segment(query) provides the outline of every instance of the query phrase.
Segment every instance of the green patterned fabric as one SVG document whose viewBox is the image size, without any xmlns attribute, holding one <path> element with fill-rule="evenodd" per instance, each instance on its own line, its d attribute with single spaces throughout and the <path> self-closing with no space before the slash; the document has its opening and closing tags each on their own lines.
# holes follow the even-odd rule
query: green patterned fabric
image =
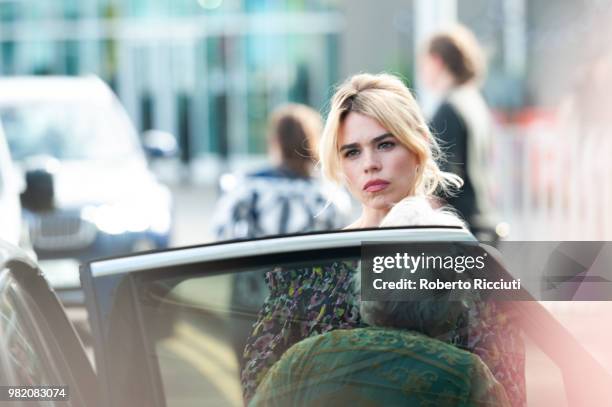
<svg viewBox="0 0 612 407">
<path fill-rule="evenodd" d="M 291 347 L 266 375 L 249 406 L 432 406 L 509 406 L 504 390 L 478 356 L 445 343 L 415 332 L 383 328 L 359 328 L 350 330 L 338 330 L 306 339 Z"/>
</svg>

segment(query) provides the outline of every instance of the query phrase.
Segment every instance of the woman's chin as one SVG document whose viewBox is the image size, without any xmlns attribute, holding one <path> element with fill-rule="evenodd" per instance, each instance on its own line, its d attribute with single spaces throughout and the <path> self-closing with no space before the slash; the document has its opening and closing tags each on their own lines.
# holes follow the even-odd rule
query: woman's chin
<svg viewBox="0 0 612 407">
<path fill-rule="evenodd" d="M 370 197 L 366 203 L 366 206 L 373 210 L 380 211 L 389 211 L 396 202 L 388 196 L 378 196 Z"/>
</svg>

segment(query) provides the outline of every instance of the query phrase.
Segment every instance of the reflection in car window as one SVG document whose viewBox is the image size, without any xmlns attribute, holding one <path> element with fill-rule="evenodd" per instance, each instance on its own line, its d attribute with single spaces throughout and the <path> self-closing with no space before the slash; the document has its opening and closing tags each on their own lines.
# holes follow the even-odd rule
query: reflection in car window
<svg viewBox="0 0 612 407">
<path fill-rule="evenodd" d="M 243 405 L 243 392 L 240 378 L 244 344 L 251 333 L 265 298 L 237 298 L 232 289 L 233 273 L 213 276 L 157 280 L 145 286 L 140 292 L 139 304 L 145 320 L 145 334 L 155 354 L 153 360 L 158 360 L 167 406 L 194 406 Z M 241 271 L 249 276 L 248 281 L 263 279 L 267 271 L 272 275 L 283 275 L 298 270 L 313 269 L 315 263 L 306 264 L 276 265 L 254 267 Z M 315 267 L 321 267 L 321 261 L 317 261 Z"/>
<path fill-rule="evenodd" d="M 32 155 L 49 155 L 59 159 L 100 159 L 126 156 L 137 151 L 137 139 L 130 123 L 118 106 L 110 105 L 104 106 L 82 103 L 40 103 L 27 105 L 5 106 L 0 108 L 0 117 L 3 121 L 8 142 L 14 159 L 19 160 Z"/>
<path fill-rule="evenodd" d="M 153 339 L 154 347 L 159 365 L 167 406 L 216 406 L 220 405 L 243 406 L 240 376 L 239 350 L 234 348 L 232 338 L 241 335 L 247 337 L 261 303 L 249 309 L 231 309 L 231 275 L 193 278 L 183 281 L 170 281 L 158 282 L 143 294 L 159 300 L 145 314 L 151 316 L 146 326 L 148 338 Z M 166 295 L 160 296 L 156 294 L 164 284 L 169 290 Z"/>
<path fill-rule="evenodd" d="M 27 294 L 22 291 L 11 276 L 9 270 L 2 270 L 0 274 L 0 382 L 4 385 L 34 386 L 49 385 L 66 385 L 66 381 L 59 372 L 60 370 L 53 360 L 53 352 L 49 349 L 43 329 Z M 69 402 L 38 401 L 27 405 L 50 406 L 66 406 L 73 405 Z"/>
</svg>

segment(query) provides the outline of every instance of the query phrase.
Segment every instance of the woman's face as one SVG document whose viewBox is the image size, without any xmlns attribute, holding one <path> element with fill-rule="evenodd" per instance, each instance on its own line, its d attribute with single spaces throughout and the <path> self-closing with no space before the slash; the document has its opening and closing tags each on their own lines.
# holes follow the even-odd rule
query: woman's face
<svg viewBox="0 0 612 407">
<path fill-rule="evenodd" d="M 416 156 L 387 130 L 374 119 L 358 113 L 350 112 L 341 126 L 338 145 L 341 164 L 348 188 L 355 198 L 367 207 L 377 210 L 387 210 L 406 196 L 414 194 L 414 186 L 416 177 L 417 163 Z"/>
</svg>

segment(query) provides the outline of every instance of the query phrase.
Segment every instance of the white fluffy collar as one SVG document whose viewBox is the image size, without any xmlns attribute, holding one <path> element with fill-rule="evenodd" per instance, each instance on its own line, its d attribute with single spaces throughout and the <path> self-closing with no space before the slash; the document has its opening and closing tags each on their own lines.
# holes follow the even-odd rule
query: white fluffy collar
<svg viewBox="0 0 612 407">
<path fill-rule="evenodd" d="M 381 222 L 380 227 L 403 226 L 457 226 L 466 227 L 465 223 L 461 220 L 457 214 L 450 209 L 445 207 L 434 209 L 431 205 L 429 198 L 425 196 L 412 196 L 403 199 L 394 206 Z"/>
</svg>

